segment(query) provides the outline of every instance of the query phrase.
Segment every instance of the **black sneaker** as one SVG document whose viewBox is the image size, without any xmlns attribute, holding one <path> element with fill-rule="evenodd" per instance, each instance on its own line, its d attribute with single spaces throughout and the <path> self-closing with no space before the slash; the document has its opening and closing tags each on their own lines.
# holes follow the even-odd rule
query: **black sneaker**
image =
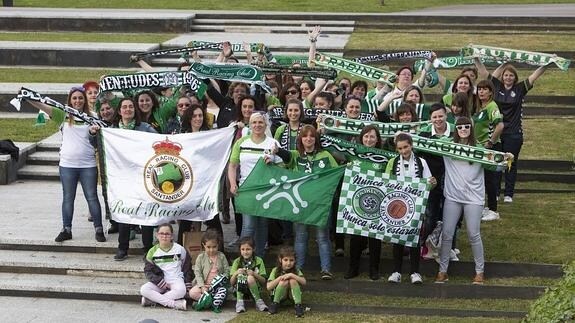
<svg viewBox="0 0 575 323">
<path fill-rule="evenodd" d="M 351 279 L 356 277 L 360 274 L 359 273 L 358 269 L 349 269 L 345 275 L 344 274 L 344 279 Z"/>
<path fill-rule="evenodd" d="M 112 223 L 109 228 L 108 233 L 109 234 L 118 233 L 119 231 L 118 225 L 116 223 Z"/>
<path fill-rule="evenodd" d="M 91 222 L 93 222 L 93 218 L 92 215 L 89 215 L 88 217 L 88 221 Z"/>
<path fill-rule="evenodd" d="M 321 279 L 324 280 L 332 280 L 333 278 L 333 274 L 328 271 L 322 271 L 321 274 Z"/>
<path fill-rule="evenodd" d="M 72 239 L 72 235 L 71 231 L 63 230 L 62 230 L 55 239 L 56 242 L 62 242 L 66 240 L 70 240 Z"/>
<path fill-rule="evenodd" d="M 295 313 L 296 317 L 303 317 L 304 313 L 304 308 L 302 304 L 295 304 Z"/>
<path fill-rule="evenodd" d="M 122 261 L 126 259 L 127 259 L 128 255 L 127 251 L 123 250 L 118 250 L 115 256 L 114 255 L 114 260 L 117 261 Z"/>
<path fill-rule="evenodd" d="M 104 231 L 96 231 L 95 236 L 96 241 L 101 242 L 105 242 L 106 240 L 106 238 L 103 232 Z"/>
<path fill-rule="evenodd" d="M 277 313 L 279 304 L 275 302 L 272 302 L 268 307 L 268 313 L 271 314 L 275 314 Z"/>
</svg>

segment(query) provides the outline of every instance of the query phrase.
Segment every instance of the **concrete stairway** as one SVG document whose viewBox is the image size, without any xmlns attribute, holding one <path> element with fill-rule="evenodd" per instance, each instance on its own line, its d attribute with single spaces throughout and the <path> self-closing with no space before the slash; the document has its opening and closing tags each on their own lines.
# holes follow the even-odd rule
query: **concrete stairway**
<svg viewBox="0 0 575 323">
<path fill-rule="evenodd" d="M 57 133 L 38 143 L 35 152 L 29 155 L 26 161 L 26 165 L 18 170 L 18 179 L 24 179 L 55 180 L 59 180 L 59 172 L 58 168 L 59 158 L 59 151 L 61 143 L 61 135 L 59 131 Z"/>
</svg>

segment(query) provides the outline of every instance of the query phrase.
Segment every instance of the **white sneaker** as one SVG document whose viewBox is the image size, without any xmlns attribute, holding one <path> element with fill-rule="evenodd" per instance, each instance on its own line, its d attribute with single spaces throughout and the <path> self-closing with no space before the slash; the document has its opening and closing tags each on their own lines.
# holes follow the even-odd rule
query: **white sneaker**
<svg viewBox="0 0 575 323">
<path fill-rule="evenodd" d="M 450 261 L 459 261 L 459 259 L 456 252 L 452 249 L 450 251 Z"/>
<path fill-rule="evenodd" d="M 393 283 L 400 283 L 401 281 L 401 274 L 398 272 L 393 272 L 388 278 L 388 282 Z"/>
<path fill-rule="evenodd" d="M 499 220 L 500 218 L 500 216 L 498 212 L 493 211 L 489 210 L 487 215 L 482 217 L 482 221 L 488 221 Z"/>
<path fill-rule="evenodd" d="M 236 303 L 236 313 L 241 313 L 246 311 L 244 303 L 244 300 L 240 299 L 238 299 Z"/>
<path fill-rule="evenodd" d="M 452 249 L 456 255 L 459 255 L 460 254 L 460 250 L 457 248 L 453 249 Z"/>
<path fill-rule="evenodd" d="M 484 208 L 482 212 L 482 218 L 486 217 L 487 216 L 488 216 L 490 211 L 488 207 L 484 207 Z"/>
<path fill-rule="evenodd" d="M 262 312 L 264 311 L 268 311 L 268 308 L 264 301 L 261 298 L 257 300 L 256 299 L 255 304 L 257 309 Z M 237 306 L 236 307 L 237 309 Z"/>
<path fill-rule="evenodd" d="M 156 303 L 152 301 L 151 300 L 144 297 L 142 297 L 141 300 L 141 304 L 143 307 L 154 306 L 156 305 Z"/>
<path fill-rule="evenodd" d="M 513 198 L 510 196 L 505 196 L 503 201 L 505 202 L 503 203 L 511 203 L 513 202 Z"/>
<path fill-rule="evenodd" d="M 418 273 L 414 273 L 410 275 L 411 281 L 411 283 L 414 284 L 422 284 L 422 278 L 420 274 Z"/>
<path fill-rule="evenodd" d="M 181 299 L 179 300 L 175 300 L 174 303 L 174 307 L 172 308 L 179 310 L 186 311 L 186 307 L 187 303 L 185 299 Z"/>
</svg>

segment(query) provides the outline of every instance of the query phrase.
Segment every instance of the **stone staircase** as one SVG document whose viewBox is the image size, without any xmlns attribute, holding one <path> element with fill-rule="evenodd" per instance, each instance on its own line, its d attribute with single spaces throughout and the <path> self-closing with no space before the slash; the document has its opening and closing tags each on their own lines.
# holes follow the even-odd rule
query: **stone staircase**
<svg viewBox="0 0 575 323">
<path fill-rule="evenodd" d="M 29 179 L 52 180 L 59 180 L 59 171 L 58 167 L 59 161 L 59 153 L 61 142 L 61 135 L 59 131 L 50 137 L 38 143 L 35 151 L 29 155 L 24 166 L 18 170 L 18 179 Z"/>
</svg>

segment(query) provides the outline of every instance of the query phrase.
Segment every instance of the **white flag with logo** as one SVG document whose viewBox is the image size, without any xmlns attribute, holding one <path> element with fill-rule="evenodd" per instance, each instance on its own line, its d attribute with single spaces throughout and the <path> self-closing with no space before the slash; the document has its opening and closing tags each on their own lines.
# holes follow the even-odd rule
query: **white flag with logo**
<svg viewBox="0 0 575 323">
<path fill-rule="evenodd" d="M 234 128 L 229 128 L 186 134 L 164 135 L 129 130 L 102 128 L 103 154 L 106 175 L 108 200 L 113 219 L 117 222 L 153 226 L 173 220 L 184 219 L 199 221 L 209 220 L 218 213 L 219 183 L 230 154 Z"/>
</svg>

